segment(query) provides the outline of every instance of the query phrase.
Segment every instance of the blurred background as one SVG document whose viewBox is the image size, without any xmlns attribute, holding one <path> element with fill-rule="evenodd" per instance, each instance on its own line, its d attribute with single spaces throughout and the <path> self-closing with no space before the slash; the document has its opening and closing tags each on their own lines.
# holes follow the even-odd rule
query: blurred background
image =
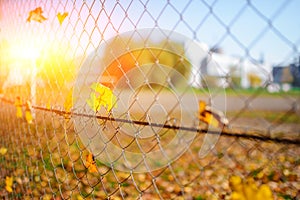
<svg viewBox="0 0 300 200">
<path fill-rule="evenodd" d="M 296 20 L 300 4 L 297 0 L 285 1 L 226 1 L 222 0 L 156 1 L 133 0 L 129 1 L 98 1 L 94 0 L 70 1 L 32 1 L 26 0 L 12 1 L 0 0 L 0 135 L 0 166 L 0 196 L 10 199 L 32 199 L 40 197 L 45 199 L 236 199 L 235 194 L 241 195 L 240 199 L 268 199 L 252 195 L 271 192 L 271 199 L 299 199 L 300 162 L 299 158 L 300 122 L 300 22 Z M 105 145 L 111 142 L 123 151 L 134 152 L 152 159 L 148 153 L 155 150 L 172 157 L 166 163 L 157 161 L 153 170 L 149 169 L 139 173 L 119 169 L 101 159 L 102 152 L 94 149 L 107 150 Z M 85 92 L 94 81 L 106 87 L 115 94 L 116 102 L 111 112 L 99 111 L 95 131 L 87 133 L 93 117 L 83 115 L 75 105 L 86 104 Z M 199 158 L 198 153 L 205 141 L 207 126 L 197 118 L 199 100 L 203 100 L 210 106 L 224 113 L 229 122 L 225 130 L 219 130 L 217 138 L 213 139 L 212 148 L 204 158 Z M 181 150 L 169 153 L 168 144 L 179 132 L 171 126 L 186 129 L 179 131 L 186 140 Z M 91 172 L 86 156 L 92 152 L 95 157 L 96 172 Z M 236 188 L 232 177 L 239 179 L 238 183 L 244 190 L 240 191 Z M 107 141 L 98 141 L 99 134 L 107 136 Z M 157 123 L 159 127 L 153 127 L 150 123 Z"/>
</svg>

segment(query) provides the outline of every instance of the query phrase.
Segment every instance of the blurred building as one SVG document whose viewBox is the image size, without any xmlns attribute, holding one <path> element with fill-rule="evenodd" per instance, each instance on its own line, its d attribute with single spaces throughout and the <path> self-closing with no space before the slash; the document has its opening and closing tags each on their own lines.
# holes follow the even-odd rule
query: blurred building
<svg viewBox="0 0 300 200">
<path fill-rule="evenodd" d="M 284 88 L 296 87 L 300 88 L 300 67 L 299 63 L 294 63 L 287 66 L 274 66 L 272 70 L 273 80 L 274 84 L 277 84 L 279 88 L 280 89 L 287 90 Z"/>
<path fill-rule="evenodd" d="M 209 49 L 207 45 L 203 44 L 199 44 L 205 52 L 205 55 L 199 55 L 199 51 L 187 49 L 186 54 L 191 61 L 193 63 L 191 72 L 190 81 L 190 85 L 197 88 L 206 87 L 241 87 L 243 88 L 258 87 L 265 85 L 266 82 L 271 79 L 270 75 L 272 71 L 271 65 L 264 62 L 251 60 L 249 59 L 244 59 L 240 57 L 232 56 L 224 54 L 222 50 L 218 49 Z"/>
</svg>

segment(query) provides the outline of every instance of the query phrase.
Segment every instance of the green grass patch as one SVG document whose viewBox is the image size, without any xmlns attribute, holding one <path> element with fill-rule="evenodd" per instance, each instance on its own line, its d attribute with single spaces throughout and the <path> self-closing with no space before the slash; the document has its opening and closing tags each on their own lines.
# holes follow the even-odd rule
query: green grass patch
<svg viewBox="0 0 300 200">
<path fill-rule="evenodd" d="M 229 88 L 224 89 L 222 88 L 197 88 L 192 88 L 187 91 L 193 92 L 197 94 L 207 94 L 211 93 L 213 94 L 218 93 L 223 94 L 221 93 L 226 93 L 226 95 L 234 96 L 235 95 L 240 95 L 249 96 L 254 95 L 259 93 L 260 96 L 267 96 L 274 97 L 279 96 L 277 97 L 284 96 L 300 96 L 300 88 L 293 88 L 290 90 L 286 92 L 282 91 L 272 93 L 268 92 L 265 88 L 249 88 L 245 89 L 241 88 L 235 88 L 237 89 Z"/>
<path fill-rule="evenodd" d="M 286 123 L 300 123 L 300 117 L 295 113 L 291 113 L 287 114 L 286 112 L 282 111 L 264 111 L 256 110 L 252 111 L 248 110 L 244 110 L 240 115 L 238 111 L 230 111 L 226 112 L 226 116 L 230 118 L 231 117 L 235 117 L 238 113 L 239 115 L 237 116 L 243 118 L 248 118 L 252 119 L 257 118 L 263 118 L 271 122 Z"/>
<path fill-rule="evenodd" d="M 49 156 L 45 157 L 43 159 L 44 164 L 43 162 L 45 169 L 46 169 L 51 171 L 55 169 L 54 168 L 52 164 L 51 160 Z"/>
</svg>

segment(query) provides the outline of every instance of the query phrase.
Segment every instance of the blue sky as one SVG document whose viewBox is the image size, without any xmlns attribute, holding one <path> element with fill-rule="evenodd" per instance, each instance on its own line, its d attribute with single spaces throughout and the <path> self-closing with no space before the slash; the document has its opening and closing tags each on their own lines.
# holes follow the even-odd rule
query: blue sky
<svg viewBox="0 0 300 200">
<path fill-rule="evenodd" d="M 32 39 L 38 44 L 42 44 L 41 39 L 51 44 L 51 40 L 68 41 L 76 48 L 76 54 L 92 51 L 97 46 L 118 33 L 129 31 L 140 28 L 152 28 L 157 27 L 172 30 L 209 45 L 221 47 L 225 54 L 245 57 L 249 56 L 257 60 L 263 55 L 266 61 L 273 63 L 289 63 L 299 54 L 300 44 L 300 23 L 299 16 L 300 0 L 255 0 L 248 2 L 244 0 L 195 0 L 191 1 L 175 0 L 165 1 L 147 0 L 137 0 L 131 1 L 125 0 L 100 2 L 89 0 L 65 1 L 53 0 L 52 4 L 47 1 L 32 1 L 22 0 L 8 2 L 0 0 L 2 15 L 0 19 L 0 37 L 10 40 L 12 35 L 17 39 L 23 40 L 28 36 L 37 35 Z M 25 22 L 29 11 L 39 6 L 42 7 L 48 20 L 42 24 Z M 67 18 L 61 27 L 56 20 L 56 13 L 65 11 L 69 12 L 68 20 Z M 15 3 L 16 5 L 6 5 Z M 23 36 L 19 37 L 21 32 Z"/>
<path fill-rule="evenodd" d="M 266 60 L 274 63 L 283 62 L 296 56 L 299 51 L 300 39 L 300 21 L 297 19 L 299 15 L 300 1 L 296 0 L 291 0 L 287 1 L 283 0 L 279 1 L 264 0 L 264 1 L 259 0 L 251 1 L 251 5 L 246 1 L 239 0 L 195 1 L 190 2 L 177 0 L 178 1 L 171 1 L 165 8 L 163 3 L 151 1 L 153 4 L 147 4 L 150 13 L 158 22 L 159 27 L 169 29 L 173 29 L 178 32 L 186 35 L 199 41 L 206 43 L 210 46 L 218 46 L 222 48 L 226 54 L 243 56 L 247 56 L 247 48 L 249 51 L 249 55 L 257 60 L 263 55 Z M 162 11 L 162 9 L 164 14 L 160 15 Z"/>
</svg>

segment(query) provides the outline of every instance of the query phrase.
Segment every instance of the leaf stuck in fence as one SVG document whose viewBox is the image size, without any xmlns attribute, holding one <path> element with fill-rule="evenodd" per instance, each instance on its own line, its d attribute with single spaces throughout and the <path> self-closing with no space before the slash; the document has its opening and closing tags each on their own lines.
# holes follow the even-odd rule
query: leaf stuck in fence
<svg viewBox="0 0 300 200">
<path fill-rule="evenodd" d="M 32 108 L 30 101 L 27 101 L 26 103 L 25 114 L 25 118 L 28 124 L 32 124 L 33 123 Z"/>
<path fill-rule="evenodd" d="M 99 111 L 101 108 L 102 105 L 106 110 L 108 112 L 110 112 L 113 107 L 116 106 L 116 97 L 113 93 L 111 89 L 99 83 L 94 83 L 91 85 L 91 89 L 94 91 L 90 93 L 90 98 L 86 100 L 87 103 L 91 109 L 95 112 Z"/>
<path fill-rule="evenodd" d="M 47 20 L 47 18 L 43 16 L 43 11 L 41 7 L 39 7 L 35 8 L 36 9 L 30 11 L 29 14 L 28 19 L 27 17 L 27 22 L 36 21 L 40 23 L 41 23 L 46 20 Z"/>
<path fill-rule="evenodd" d="M 218 127 L 222 128 L 224 126 L 228 124 L 228 120 L 227 120 L 222 112 L 211 108 L 211 107 L 206 105 L 206 102 L 205 102 L 201 100 L 199 102 L 198 119 L 203 122 L 214 127 Z"/>
<path fill-rule="evenodd" d="M 64 106 L 65 110 L 67 113 L 71 112 L 71 110 L 73 106 L 73 87 L 68 93 L 68 94 L 65 99 Z M 65 116 L 64 116 L 67 120 L 70 119 L 70 115 L 69 114 L 65 114 Z"/>
<path fill-rule="evenodd" d="M 63 22 L 68 15 L 68 12 L 60 13 L 60 11 L 57 15 L 58 20 L 60 24 L 61 26 Z"/>
<path fill-rule="evenodd" d="M 90 173 L 97 172 L 97 168 L 95 160 L 93 154 L 89 153 L 90 154 L 86 155 L 86 167 Z"/>
<path fill-rule="evenodd" d="M 20 97 L 18 96 L 17 96 L 15 101 L 16 113 L 16 117 L 18 118 L 22 118 L 23 117 L 22 106 L 22 101 Z"/>
</svg>

